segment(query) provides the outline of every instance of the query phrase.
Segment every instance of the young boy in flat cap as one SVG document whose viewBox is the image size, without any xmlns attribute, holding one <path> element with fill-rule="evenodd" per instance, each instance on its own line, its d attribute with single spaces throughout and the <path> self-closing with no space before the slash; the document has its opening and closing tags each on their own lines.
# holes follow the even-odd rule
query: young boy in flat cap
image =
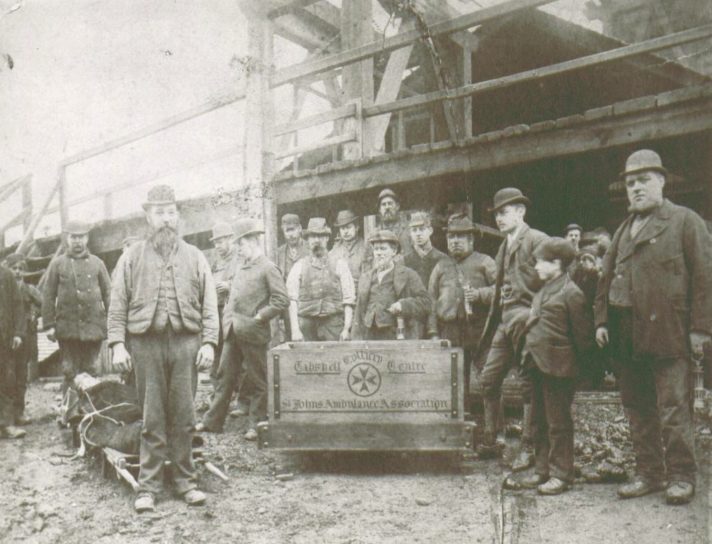
<svg viewBox="0 0 712 544">
<path fill-rule="evenodd" d="M 525 367 L 532 379 L 532 426 L 535 451 L 535 473 L 515 480 L 511 476 L 505 483 L 506 487 L 535 488 L 543 495 L 556 495 L 568 490 L 574 478 L 574 442 L 571 406 L 575 390 L 574 378 L 577 372 L 577 358 L 592 347 L 594 337 L 591 307 L 587 305 L 583 293 L 565 271 L 577 254 L 570 241 L 555 237 L 544 241 L 534 250 L 536 272 L 544 285 L 533 298 L 530 316 L 527 322 L 523 353 Z"/>
</svg>

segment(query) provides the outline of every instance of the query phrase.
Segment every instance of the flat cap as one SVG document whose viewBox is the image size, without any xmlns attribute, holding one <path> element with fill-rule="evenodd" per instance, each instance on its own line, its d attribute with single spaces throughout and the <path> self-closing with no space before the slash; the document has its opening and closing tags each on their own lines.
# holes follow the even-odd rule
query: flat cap
<svg viewBox="0 0 712 544">
<path fill-rule="evenodd" d="M 576 258 L 576 251 L 571 242 L 563 238 L 557 237 L 552 237 L 545 240 L 538 245 L 534 252 L 534 257 L 547 261 L 554 261 L 558 258 L 561 262 L 564 269 Z"/>
<path fill-rule="evenodd" d="M 378 198 L 378 202 L 379 204 L 381 200 L 386 197 L 390 197 L 392 198 L 398 202 L 400 202 L 399 198 L 393 190 L 389 188 L 385 188 L 379 193 Z"/>
<path fill-rule="evenodd" d="M 281 220 L 281 224 L 283 228 L 287 226 L 301 226 L 300 217 L 296 214 L 291 213 L 287 213 L 282 216 Z"/>
<path fill-rule="evenodd" d="M 389 230 L 384 229 L 382 230 L 378 230 L 371 235 L 369 239 L 369 243 L 371 244 L 379 242 L 386 242 L 394 244 L 397 247 L 399 247 L 399 241 L 397 236 L 393 232 Z"/>
<path fill-rule="evenodd" d="M 234 231 L 236 240 L 246 236 L 253 235 L 263 234 L 264 230 L 260 224 L 256 221 L 252 219 L 245 218 L 243 219 L 239 219 L 235 224 L 235 229 Z"/>
<path fill-rule="evenodd" d="M 567 225 L 565 229 L 565 233 L 567 233 L 573 230 L 579 230 L 577 231 L 583 232 L 583 230 L 581 226 L 577 224 L 573 223 L 568 225 Z"/>
<path fill-rule="evenodd" d="M 26 264 L 26 259 L 24 255 L 20 253 L 10 253 L 5 259 L 5 263 L 7 267 L 11 267 L 19 263 Z"/>
</svg>

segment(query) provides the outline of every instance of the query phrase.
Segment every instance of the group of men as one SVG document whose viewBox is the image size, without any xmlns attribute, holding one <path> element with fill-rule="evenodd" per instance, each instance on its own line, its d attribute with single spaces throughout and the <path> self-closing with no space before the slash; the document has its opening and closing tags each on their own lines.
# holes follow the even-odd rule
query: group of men
<svg viewBox="0 0 712 544">
<path fill-rule="evenodd" d="M 569 488 L 573 474 L 573 424 L 569 413 L 575 373 L 594 337 L 600 348 L 610 346 L 636 453 L 638 477 L 618 491 L 621 498 L 635 497 L 665 488 L 668 503 L 686 503 L 694 496 L 695 470 L 691 393 L 692 355 L 700 358 L 712 332 L 712 243 L 701 218 L 689 209 L 672 204 L 662 196 L 667 173 L 656 153 L 644 149 L 630 155 L 623 173 L 631 213 L 610 241 L 570 224 L 565 239 L 549 237 L 524 222 L 530 200 L 515 187 L 498 190 L 491 211 L 504 238 L 495 259 L 475 250 L 476 227 L 466 215 L 453 214 L 446 223 L 447 255 L 432 246 L 433 227 L 429 214 L 417 211 L 404 220 L 397 195 L 388 188 L 379 193 L 377 227 L 366 242 L 359 236 L 360 218 L 348 208 L 337 213 L 338 240 L 329 251 L 332 230 L 323 217 L 311 217 L 304 231 L 298 216 L 287 213 L 280 222 L 285 241 L 274 264 L 264 254 L 261 225 L 249 218 L 215 226 L 212 233 L 217 255 L 212 270 L 203 254 L 178 236 L 179 211 L 172 188 L 162 185 L 150 189 L 145 207 L 149 236 L 126 247 L 111 278 L 101 260 L 87 252 L 89 226 L 71 221 L 66 228 L 66 251 L 52 260 L 43 281 L 43 328 L 60 343 L 66 389 L 78 372 L 92 371 L 102 340 L 107 339 L 116 371 L 133 372 L 144 415 L 136 511 L 153 511 L 168 459 L 174 488 L 188 505 L 203 504 L 206 496 L 197 489 L 191 450 L 193 430 L 221 432 L 236 387 L 239 411 L 248 416 L 247 440 L 257 439 L 256 424 L 267 417 L 266 354 L 277 329 L 290 341 L 331 341 L 442 338 L 465 350 L 467 384 L 471 365 L 477 367 L 484 400 L 484 433 L 478 451 L 482 457 L 498 454 L 497 432 L 502 382 L 511 368 L 519 368 L 525 393 L 522 447 L 512 467 L 517 472 L 535 465 L 535 474 L 513 483 L 554 495 Z M 31 324 L 30 306 L 40 298 L 23 287 L 23 257 L 11 256 L 7 263 L 16 274 L 0 266 L 0 352 L 6 377 L 0 390 L 0 431 L 4 437 L 20 437 L 24 400 L 10 384 L 25 380 L 9 360 L 18 361 Z M 211 405 L 200 423 L 195 421 L 194 402 L 198 370 L 210 370 L 215 386 Z"/>
</svg>

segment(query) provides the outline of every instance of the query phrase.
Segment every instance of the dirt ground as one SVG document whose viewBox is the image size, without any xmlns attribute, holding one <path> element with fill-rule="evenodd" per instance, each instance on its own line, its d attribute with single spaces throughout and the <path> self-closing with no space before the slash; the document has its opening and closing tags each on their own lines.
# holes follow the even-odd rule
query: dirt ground
<svg viewBox="0 0 712 544">
<path fill-rule="evenodd" d="M 229 475 L 230 481 L 224 483 L 208 472 L 200 472 L 200 486 L 208 492 L 209 502 L 205 507 L 189 508 L 168 494 L 160 498 L 157 514 L 137 516 L 132 511 L 132 494 L 124 483 L 103 477 L 97 460 L 67 458 L 70 452 L 53 419 L 54 391 L 40 384 L 30 387 L 28 414 L 35 419 L 23 441 L 0 441 L 0 542 L 45 543 L 201 543 L 224 542 L 265 543 L 388 543 L 415 542 L 482 543 L 503 542 L 536 543 L 655 544 L 664 543 L 699 544 L 711 542 L 712 515 L 709 493 L 710 434 L 707 425 L 698 427 L 700 472 L 697 495 L 691 506 L 666 507 L 662 493 L 624 502 L 615 497 L 616 484 L 576 483 L 572 491 L 559 497 L 539 497 L 533 492 L 502 492 L 500 484 L 506 471 L 498 461 L 481 461 L 470 458 L 460 461 L 435 456 L 383 455 L 294 456 L 259 450 L 241 437 L 245 421 L 231 418 L 223 435 L 206 435 L 206 455 Z M 599 458 L 597 444 L 626 429 L 618 406 L 578 406 L 577 462 Z M 614 445 L 616 455 L 630 465 L 629 443 Z M 282 482 L 276 474 L 292 473 L 293 477 Z"/>
</svg>

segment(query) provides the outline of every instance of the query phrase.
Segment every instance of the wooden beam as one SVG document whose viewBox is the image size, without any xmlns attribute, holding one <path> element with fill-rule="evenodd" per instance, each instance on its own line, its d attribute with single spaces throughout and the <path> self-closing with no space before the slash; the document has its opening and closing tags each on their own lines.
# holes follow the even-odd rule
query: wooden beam
<svg viewBox="0 0 712 544">
<path fill-rule="evenodd" d="M 317 114 L 285 124 L 275 126 L 272 131 L 273 136 L 289 133 L 308 128 L 334 120 L 356 115 L 357 107 L 355 103 L 350 103 L 338 108 Z"/>
<path fill-rule="evenodd" d="M 532 132 L 491 141 L 478 140 L 472 143 L 419 153 L 406 153 L 391 157 L 386 161 L 365 161 L 356 167 L 342 168 L 301 177 L 278 180 L 276 186 L 279 205 L 341 194 L 346 198 L 348 193 L 419 180 L 436 180 L 441 176 L 460 175 L 559 157 L 569 156 L 685 135 L 712 131 L 712 96 L 669 106 L 588 121 L 572 127 Z"/>
<path fill-rule="evenodd" d="M 372 57 L 377 54 L 389 52 L 406 46 L 422 38 L 420 31 L 416 30 L 383 40 L 379 40 L 318 60 L 302 63 L 282 69 L 273 74 L 271 81 L 272 87 L 294 82 L 300 78 Z M 553 0 L 509 0 L 497 5 L 481 9 L 475 12 L 431 25 L 429 29 L 431 36 L 449 34 L 470 28 L 521 10 L 533 8 L 550 3 Z"/>
<path fill-rule="evenodd" d="M 300 8 L 303 8 L 315 3 L 320 0 L 287 0 L 279 2 L 283 5 L 272 8 L 267 14 L 270 19 L 274 19 L 292 12 Z M 272 0 L 272 4 L 277 3 L 273 0 Z"/>
<path fill-rule="evenodd" d="M 31 174 L 28 174 L 12 181 L 4 185 L 0 190 L 0 202 L 5 200 L 19 189 L 24 186 L 28 183 L 30 183 L 32 178 Z"/>
<path fill-rule="evenodd" d="M 497 90 L 520 83 L 527 82 L 624 59 L 637 55 L 661 50 L 677 45 L 707 38 L 712 36 L 712 24 L 708 24 L 696 28 L 622 47 L 539 68 L 528 70 L 494 79 L 463 86 L 456 89 L 444 91 L 437 91 L 385 104 L 371 106 L 363 108 L 364 117 L 368 117 L 420 106 L 444 100 L 458 99 L 493 90 Z"/>
<path fill-rule="evenodd" d="M 285 15 L 273 23 L 276 34 L 311 51 L 318 49 L 324 51 L 328 51 L 332 47 L 334 51 L 338 50 L 339 43 L 338 38 L 338 29 L 319 18 L 304 10 L 300 10 Z"/>
<path fill-rule="evenodd" d="M 374 104 L 388 103 L 397 99 L 402 85 L 403 75 L 409 61 L 413 47 L 412 43 L 402 48 L 391 51 Z M 383 152 L 385 148 L 385 135 L 392 115 L 387 114 L 366 120 L 369 126 L 366 132 L 371 140 L 370 146 L 368 148 L 370 152 Z M 401 24 L 400 33 L 410 32 L 415 26 L 413 20 L 407 20 Z"/>
<path fill-rule="evenodd" d="M 24 254 L 33 240 L 35 230 L 44 216 L 46 211 L 57 193 L 58 192 L 62 173 L 66 167 L 60 164 L 58 174 L 58 181 L 53 186 L 47 195 L 43 204 L 39 211 L 34 215 L 29 225 L 25 230 L 22 241 L 20 243 L 16 251 Z"/>
</svg>

